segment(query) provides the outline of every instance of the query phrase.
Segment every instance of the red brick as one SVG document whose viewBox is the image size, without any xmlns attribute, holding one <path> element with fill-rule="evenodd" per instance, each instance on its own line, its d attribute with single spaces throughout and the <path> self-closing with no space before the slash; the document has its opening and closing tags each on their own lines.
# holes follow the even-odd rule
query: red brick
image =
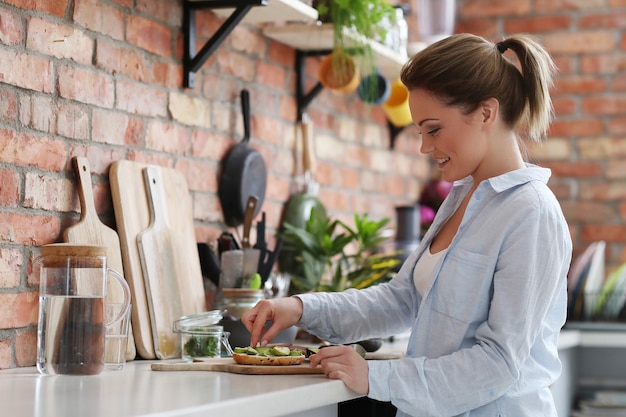
<svg viewBox="0 0 626 417">
<path fill-rule="evenodd" d="M 531 0 L 525 0 L 512 1 L 502 0 L 494 0 L 487 2 L 483 0 L 470 0 L 462 4 L 461 14 L 465 17 L 479 17 L 483 18 L 488 16 L 493 17 L 498 16 L 525 15 L 529 13 L 531 8 Z"/>
<path fill-rule="evenodd" d="M 293 68 L 295 61 L 295 53 L 294 49 L 288 46 L 278 42 L 271 41 L 267 54 L 269 60 L 287 68 Z"/>
<path fill-rule="evenodd" d="M 226 50 L 218 50 L 215 54 L 220 73 L 234 76 L 246 82 L 253 82 L 256 74 L 256 61 L 243 54 L 241 54 Z"/>
<path fill-rule="evenodd" d="M 38 292 L 26 292 L 17 294 L 4 293 L 0 294 L 0 327 L 4 329 L 17 328 L 35 324 L 37 323 L 38 315 Z"/>
<path fill-rule="evenodd" d="M 150 81 L 151 83 L 161 85 L 167 88 L 175 89 L 180 87 L 183 83 L 183 68 L 181 64 L 166 62 L 152 62 L 151 66 L 152 68 L 152 72 Z"/>
<path fill-rule="evenodd" d="M 6 213 L 0 213 L 0 242 L 14 243 L 37 246 L 44 244 L 55 242 L 59 236 L 60 230 L 60 221 L 58 218 L 49 216 L 39 216 L 16 213 Z"/>
<path fill-rule="evenodd" d="M 588 98 L 584 98 L 582 101 L 582 109 L 586 114 L 622 114 L 626 112 L 626 95 L 606 94 L 607 95 L 596 96 Z"/>
<path fill-rule="evenodd" d="M 534 10 L 539 13 L 569 10 L 575 10 L 596 9 L 605 7 L 605 0 L 582 0 L 584 1 L 576 0 L 534 0 Z"/>
<path fill-rule="evenodd" d="M 97 142 L 118 145 L 127 145 L 136 146 L 140 144 L 143 133 L 143 120 L 136 118 L 132 118 L 125 114 L 98 109 L 93 111 L 92 132 L 92 139 Z"/>
<path fill-rule="evenodd" d="M 2 9 L 2 16 L 0 19 L 0 43 L 8 45 L 17 45 L 21 43 L 23 34 L 23 28 L 21 19 L 15 14 L 7 10 Z"/>
<path fill-rule="evenodd" d="M 610 120 L 608 129 L 610 134 L 619 134 L 623 135 L 626 134 L 626 116 L 622 117 L 615 117 Z"/>
<path fill-rule="evenodd" d="M 111 37 L 120 40 L 124 40 L 124 17 L 123 12 L 100 1 L 96 0 L 76 0 L 74 10 L 73 19 L 76 24 L 81 25 L 88 29 Z"/>
<path fill-rule="evenodd" d="M 230 137 L 216 133 L 198 129 L 192 133 L 192 154 L 193 156 L 214 161 L 219 161 L 226 152 L 232 146 L 232 141 Z"/>
<path fill-rule="evenodd" d="M 216 223 L 223 220 L 220 203 L 217 194 L 211 193 L 203 193 L 195 192 L 193 195 L 193 207 L 194 219 L 199 221 Z M 198 225 L 195 229 L 198 230 Z"/>
<path fill-rule="evenodd" d="M 65 163 L 65 142 L 23 134 L 13 131 L 0 128 L 0 161 L 21 166 L 35 166 L 39 168 L 58 172 L 62 169 Z"/>
<path fill-rule="evenodd" d="M 544 35 L 543 40 L 543 44 L 550 53 L 555 54 L 588 54 L 612 51 L 616 46 L 613 32 L 607 30 L 603 31 L 586 31 L 549 33 Z"/>
<path fill-rule="evenodd" d="M 626 13 L 622 11 L 612 10 L 611 13 L 604 13 L 584 15 L 578 19 L 578 25 L 581 29 L 600 28 L 605 29 L 609 28 L 624 29 L 626 26 Z"/>
<path fill-rule="evenodd" d="M 15 92 L 11 90 L 7 89 L 0 85 L 0 122 L 4 122 L 10 124 L 16 123 L 17 118 L 17 102 Z"/>
<path fill-rule="evenodd" d="M 626 55 L 622 55 L 613 53 L 602 54 L 586 56 L 582 56 L 580 66 L 583 73 L 598 74 L 607 74 L 612 75 L 621 72 L 626 71 Z"/>
<path fill-rule="evenodd" d="M 580 186 L 580 198 L 583 200 L 598 201 L 602 201 L 606 202 L 621 199 L 626 195 L 626 184 L 623 182 L 609 182 L 603 181 L 600 183 L 596 182 L 590 183 L 583 182 Z"/>
<path fill-rule="evenodd" d="M 549 136 L 592 136 L 600 134 L 603 132 L 604 128 L 602 120 L 594 118 L 592 119 L 560 120 L 560 119 L 553 122 L 549 130 Z"/>
<path fill-rule="evenodd" d="M 555 94 L 584 94 L 601 92 L 606 90 L 607 84 L 604 78 L 599 76 L 585 75 L 587 76 L 563 76 L 558 78 L 556 84 Z"/>
<path fill-rule="evenodd" d="M 563 15 L 553 15 L 549 16 L 535 16 L 519 18 L 515 18 L 505 21 L 504 27 L 505 33 L 539 33 L 556 30 L 565 30 L 569 28 L 572 23 L 571 17 Z"/>
<path fill-rule="evenodd" d="M 17 7 L 21 9 L 33 10 L 54 15 L 60 17 L 64 17 L 67 6 L 67 0 L 48 0 L 44 1 L 40 0 L 4 0 L 4 3 L 10 4 Z"/>
<path fill-rule="evenodd" d="M 169 2 L 165 1 L 143 0 L 136 0 L 134 9 L 142 14 L 146 14 L 156 18 L 156 20 L 166 22 L 170 25 L 180 25 L 183 17 L 183 7 L 175 7 Z"/>
<path fill-rule="evenodd" d="M 231 33 L 228 38 L 229 43 L 233 50 L 256 56 L 265 56 L 267 53 L 267 43 L 264 37 L 259 33 L 251 30 L 245 25 L 238 25 Z"/>
<path fill-rule="evenodd" d="M 576 98 L 570 97 L 562 97 L 554 96 L 552 99 L 553 107 L 556 115 L 558 116 L 571 115 L 577 111 L 577 103 Z"/>
<path fill-rule="evenodd" d="M 20 186 L 21 182 L 19 173 L 15 171 L 6 169 L 0 169 L 0 206 L 7 208 L 10 207 L 17 207 L 20 196 Z"/>
<path fill-rule="evenodd" d="M 27 329 L 27 330 L 18 332 L 16 339 L 15 346 L 16 364 L 18 367 L 33 366 L 36 364 L 37 354 L 37 329 Z"/>
<path fill-rule="evenodd" d="M 626 156 L 626 142 L 620 137 L 613 138 L 609 137 L 599 137 L 601 138 L 585 139 L 579 139 L 577 143 L 579 149 L 578 152 L 579 156 L 584 159 L 592 159 L 599 160 Z"/>
<path fill-rule="evenodd" d="M 76 207 L 77 198 L 74 191 L 73 183 L 67 179 L 47 176 L 35 173 L 27 173 L 25 178 L 24 207 L 43 210 L 67 212 Z"/>
<path fill-rule="evenodd" d="M 618 180 L 626 178 L 626 160 L 622 159 L 618 160 L 610 160 L 607 169 L 606 176 L 608 180 Z"/>
<path fill-rule="evenodd" d="M 492 39 L 499 35 L 498 20 L 491 18 L 484 18 L 479 17 L 471 19 L 465 19 L 456 23 L 455 28 L 455 33 L 475 33 L 488 39 Z"/>
<path fill-rule="evenodd" d="M 70 102 L 59 102 L 56 108 L 55 133 L 68 138 L 83 140 L 89 140 L 89 121 L 90 111 L 83 107 Z"/>
<path fill-rule="evenodd" d="M 118 45 L 105 39 L 99 39 L 97 44 L 96 59 L 95 63 L 97 67 L 102 69 L 113 75 L 124 75 L 138 81 L 149 82 L 151 79 L 149 63 L 145 60 L 144 55 L 137 50 Z"/>
<path fill-rule="evenodd" d="M 126 37 L 127 41 L 139 47 L 157 55 L 165 57 L 172 57 L 172 33 L 168 28 L 156 22 L 140 16 L 132 15 L 127 17 L 126 28 Z"/>
<path fill-rule="evenodd" d="M 116 90 L 117 108 L 121 110 L 135 114 L 154 117 L 167 117 L 167 93 L 150 86 L 126 81 L 118 80 L 116 83 Z"/>
<path fill-rule="evenodd" d="M 603 173 L 603 166 L 597 162 L 589 161 L 585 161 L 547 162 L 543 161 L 541 165 L 552 170 L 553 176 L 560 177 L 573 177 L 577 178 L 602 177 Z"/>
<path fill-rule="evenodd" d="M 214 163 L 208 163 L 203 161 L 189 160 L 186 159 L 178 161 L 175 168 L 184 173 L 190 190 L 206 192 L 217 192 L 217 165 Z"/>
<path fill-rule="evenodd" d="M 54 87 L 54 77 L 52 60 L 35 56 L 25 53 L 8 50 L 0 50 L 0 82 L 42 92 L 51 93 Z"/>
<path fill-rule="evenodd" d="M 276 89 L 282 92 L 287 88 L 287 82 L 288 80 L 285 69 L 279 66 L 260 61 L 258 64 L 256 82 L 267 87 Z"/>
<path fill-rule="evenodd" d="M 145 146 L 148 149 L 183 155 L 190 154 L 191 150 L 191 136 L 188 129 L 169 123 L 157 121 L 153 121 L 148 124 L 145 141 Z"/>
<path fill-rule="evenodd" d="M 115 85 L 112 79 L 108 76 L 102 73 L 75 67 L 61 66 L 59 69 L 59 93 L 62 97 L 79 101 L 84 103 L 97 105 L 103 107 L 110 108 L 113 106 L 115 98 Z M 89 85 L 89 89 L 84 87 Z"/>
<path fill-rule="evenodd" d="M 278 201 L 286 201 L 289 197 L 291 193 L 291 182 L 289 178 L 284 177 L 280 177 L 269 174 L 267 180 L 266 199 L 270 199 Z"/>
<path fill-rule="evenodd" d="M 130 8 L 132 5 L 133 0 L 110 0 L 113 2 L 111 3 L 117 4 L 126 8 Z"/>
<path fill-rule="evenodd" d="M 26 45 L 28 49 L 40 52 L 44 54 L 60 58 L 70 59 L 81 64 L 90 64 L 93 53 L 94 45 L 94 41 L 79 30 L 67 25 L 57 24 L 45 19 L 41 19 L 33 17 L 29 20 Z"/>
<path fill-rule="evenodd" d="M 11 339 L 7 338 L 0 341 L 0 369 L 8 369 L 14 366 L 12 359 L 12 354 Z"/>
<path fill-rule="evenodd" d="M 626 91 L 626 74 L 620 74 L 615 76 L 614 75 L 611 85 L 612 86 L 611 90 L 617 92 L 622 92 Z"/>
<path fill-rule="evenodd" d="M 21 283 L 21 277 L 20 273 L 23 265 L 23 260 L 22 251 L 18 249 L 0 248 L 0 288 L 18 288 Z"/>
<path fill-rule="evenodd" d="M 624 243 L 624 236 L 626 236 L 626 226 L 622 224 L 590 224 L 586 225 L 583 225 L 581 229 L 581 238 L 589 242 L 603 240 L 609 243 L 613 242 L 620 243 Z"/>
</svg>

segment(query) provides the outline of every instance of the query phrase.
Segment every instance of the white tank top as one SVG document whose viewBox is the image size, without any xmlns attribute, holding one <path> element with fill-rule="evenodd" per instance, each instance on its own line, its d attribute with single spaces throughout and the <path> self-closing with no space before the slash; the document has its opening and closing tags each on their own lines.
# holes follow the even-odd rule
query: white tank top
<svg viewBox="0 0 626 417">
<path fill-rule="evenodd" d="M 425 250 L 418 260 L 414 269 L 413 278 L 414 283 L 419 294 L 423 296 L 433 278 L 433 272 L 436 264 L 445 254 L 447 252 L 447 248 L 432 255 L 429 248 Z"/>
</svg>

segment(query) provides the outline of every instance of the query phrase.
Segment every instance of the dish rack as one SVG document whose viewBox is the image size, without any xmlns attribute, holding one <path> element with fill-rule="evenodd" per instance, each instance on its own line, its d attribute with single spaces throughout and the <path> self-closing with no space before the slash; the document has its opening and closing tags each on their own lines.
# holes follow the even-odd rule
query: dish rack
<svg viewBox="0 0 626 417">
<path fill-rule="evenodd" d="M 584 293 L 569 301 L 567 322 L 599 322 L 626 323 L 626 291 L 620 291 Z"/>
</svg>

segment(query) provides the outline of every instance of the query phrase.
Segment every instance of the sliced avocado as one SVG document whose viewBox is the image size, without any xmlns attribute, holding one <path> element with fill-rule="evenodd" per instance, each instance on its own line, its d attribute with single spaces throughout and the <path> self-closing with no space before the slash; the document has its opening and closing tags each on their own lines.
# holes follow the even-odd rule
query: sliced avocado
<svg viewBox="0 0 626 417">
<path fill-rule="evenodd" d="M 299 356 L 303 355 L 303 352 L 301 350 L 297 349 L 294 349 L 290 351 L 289 356 Z"/>
<path fill-rule="evenodd" d="M 271 352 L 271 348 L 266 346 L 264 347 L 257 347 L 256 349 L 259 355 L 262 356 L 267 356 L 271 355 L 270 350 Z"/>
<path fill-rule="evenodd" d="M 290 351 L 289 347 L 285 346 L 275 346 L 270 349 L 270 354 L 276 356 L 288 356 L 290 355 Z"/>
<path fill-rule="evenodd" d="M 233 351 L 235 352 L 233 353 L 243 354 L 247 353 L 248 347 L 234 347 Z"/>
<path fill-rule="evenodd" d="M 259 353 L 256 349 L 251 347 L 247 347 L 245 353 L 249 355 L 258 355 Z"/>
</svg>

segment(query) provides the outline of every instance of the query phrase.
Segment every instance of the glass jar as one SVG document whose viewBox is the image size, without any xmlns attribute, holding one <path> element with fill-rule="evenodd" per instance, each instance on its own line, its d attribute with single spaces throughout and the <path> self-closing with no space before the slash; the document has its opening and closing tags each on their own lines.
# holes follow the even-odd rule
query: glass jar
<svg viewBox="0 0 626 417">
<path fill-rule="evenodd" d="M 223 326 L 215 325 L 222 317 L 223 311 L 217 310 L 211 311 L 182 317 L 173 324 L 173 328 L 174 332 L 179 333 L 181 338 L 181 359 L 186 362 L 191 362 L 196 358 L 214 358 L 222 356 L 222 344 L 229 355 L 233 355 L 228 339 L 230 334 L 223 331 Z"/>
<path fill-rule="evenodd" d="M 239 288 L 224 288 L 221 292 L 221 298 L 218 302 L 219 308 L 226 310 L 226 315 L 240 319 L 243 315 L 246 312 L 256 305 L 260 300 L 264 299 L 264 295 L 263 290 L 258 290 Z"/>
</svg>

